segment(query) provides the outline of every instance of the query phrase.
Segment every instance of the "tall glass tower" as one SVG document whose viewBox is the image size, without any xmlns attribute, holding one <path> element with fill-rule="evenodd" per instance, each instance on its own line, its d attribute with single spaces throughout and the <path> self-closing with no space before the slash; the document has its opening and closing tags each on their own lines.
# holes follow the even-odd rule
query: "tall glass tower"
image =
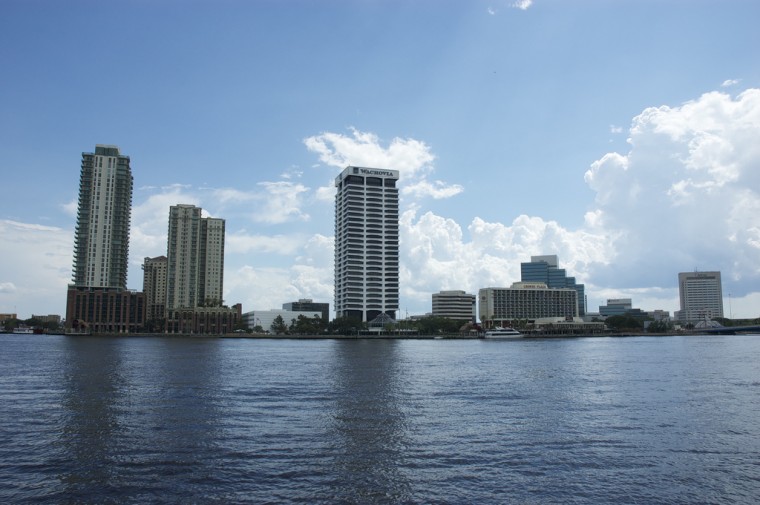
<svg viewBox="0 0 760 505">
<path fill-rule="evenodd" d="M 336 317 L 346 317 L 369 322 L 383 314 L 395 320 L 399 304 L 399 202 L 396 184 L 399 178 L 399 171 L 349 166 L 334 180 L 337 188 L 335 211 L 335 301 Z"/>
<path fill-rule="evenodd" d="M 109 288 L 126 289 L 127 281 L 130 223 L 133 183 L 129 157 L 121 155 L 117 146 L 107 145 L 96 145 L 95 153 L 82 153 L 78 207 L 73 266 L 73 286 L 79 288 Z"/>
</svg>

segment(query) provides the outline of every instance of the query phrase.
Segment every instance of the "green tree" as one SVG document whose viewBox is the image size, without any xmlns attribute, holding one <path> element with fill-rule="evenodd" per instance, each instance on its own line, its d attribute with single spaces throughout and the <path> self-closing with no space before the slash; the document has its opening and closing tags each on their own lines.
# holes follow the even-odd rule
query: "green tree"
<svg viewBox="0 0 760 505">
<path fill-rule="evenodd" d="M 349 335 L 356 334 L 358 330 L 364 329 L 364 323 L 358 319 L 345 317 L 341 317 L 335 319 L 328 324 L 328 332 L 335 334 Z"/>
<path fill-rule="evenodd" d="M 279 335 L 286 333 L 288 328 L 281 315 L 278 315 L 274 320 L 270 328 L 273 334 Z"/>
<path fill-rule="evenodd" d="M 617 331 L 639 331 L 643 330 L 643 321 L 630 315 L 625 314 L 623 315 L 616 315 L 608 317 L 605 322 L 608 327 Z"/>
</svg>

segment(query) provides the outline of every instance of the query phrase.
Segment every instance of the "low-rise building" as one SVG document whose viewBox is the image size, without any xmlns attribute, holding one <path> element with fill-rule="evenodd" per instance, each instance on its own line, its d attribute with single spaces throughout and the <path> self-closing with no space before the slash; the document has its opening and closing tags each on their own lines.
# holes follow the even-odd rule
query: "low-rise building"
<svg viewBox="0 0 760 505">
<path fill-rule="evenodd" d="M 264 332 L 271 332 L 272 325 L 278 316 L 282 317 L 284 324 L 289 327 L 300 316 L 311 318 L 317 317 L 322 319 L 322 312 L 318 310 L 314 311 L 292 311 L 281 309 L 273 309 L 269 310 L 255 310 L 242 314 L 242 321 L 244 326 L 250 329 L 258 327 L 262 328 Z"/>
<path fill-rule="evenodd" d="M 516 320 L 532 320 L 549 317 L 574 318 L 579 315 L 577 298 L 578 294 L 574 288 L 548 288 L 545 283 L 516 282 L 509 288 L 488 287 L 479 290 L 479 318 L 487 327 L 503 325 Z"/>
<path fill-rule="evenodd" d="M 473 294 L 468 294 L 464 291 L 458 290 L 448 290 L 432 294 L 432 315 L 435 317 L 441 317 L 458 320 L 474 322 L 476 317 L 476 296 Z"/>
</svg>

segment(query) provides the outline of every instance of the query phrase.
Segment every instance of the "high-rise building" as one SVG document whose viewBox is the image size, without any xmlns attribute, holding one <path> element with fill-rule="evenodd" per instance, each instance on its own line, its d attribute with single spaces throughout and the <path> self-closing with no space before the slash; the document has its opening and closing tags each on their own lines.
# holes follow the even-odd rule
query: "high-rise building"
<svg viewBox="0 0 760 505">
<path fill-rule="evenodd" d="M 165 318 L 166 303 L 167 263 L 167 256 L 159 256 L 154 258 L 146 257 L 142 266 L 143 272 L 143 291 L 145 295 L 146 311 L 146 321 L 157 321 Z"/>
<path fill-rule="evenodd" d="M 724 318 L 721 275 L 720 271 L 710 271 L 706 272 L 687 272 L 678 274 L 679 283 L 680 309 L 676 314 L 676 319 L 682 322 L 689 322 L 693 323 L 715 318 Z"/>
<path fill-rule="evenodd" d="M 540 256 L 531 256 L 531 262 L 527 263 L 521 263 L 521 282 L 536 283 L 545 283 L 549 288 L 562 289 L 567 288 L 574 289 L 577 293 L 578 311 L 578 315 L 582 316 L 586 314 L 585 284 L 576 284 L 575 277 L 568 277 L 565 269 L 558 268 L 558 257 L 555 255 L 542 255 Z"/>
<path fill-rule="evenodd" d="M 170 207 L 167 253 L 166 296 L 166 310 L 193 308 L 205 305 L 222 305 L 223 283 L 225 223 L 223 219 L 201 217 L 202 209 L 193 205 L 180 204 Z"/>
<path fill-rule="evenodd" d="M 336 317 L 347 317 L 370 323 L 377 317 L 394 319 L 399 306 L 399 206 L 397 182 L 399 178 L 399 171 L 349 166 L 334 180 L 337 191 L 335 203 L 335 305 Z"/>
<path fill-rule="evenodd" d="M 458 290 L 450 290 L 432 294 L 432 315 L 436 317 L 441 317 L 465 321 L 475 322 L 476 316 L 476 296 L 473 294 L 468 294 L 464 291 Z"/>
<path fill-rule="evenodd" d="M 82 153 L 77 220 L 75 236 L 73 283 L 75 287 L 120 288 L 126 290 L 127 280 L 130 222 L 133 181 L 130 166 L 130 158 L 120 154 L 118 146 L 96 145 L 95 153 Z"/>
<path fill-rule="evenodd" d="M 130 158 L 121 154 L 117 145 L 96 145 L 94 153 L 82 153 L 72 281 L 67 293 L 66 322 L 67 330 L 97 333 L 129 333 L 140 330 L 144 322 L 145 310 L 143 294 L 127 291 L 127 281 L 130 223 L 133 182 L 130 165 Z"/>
</svg>

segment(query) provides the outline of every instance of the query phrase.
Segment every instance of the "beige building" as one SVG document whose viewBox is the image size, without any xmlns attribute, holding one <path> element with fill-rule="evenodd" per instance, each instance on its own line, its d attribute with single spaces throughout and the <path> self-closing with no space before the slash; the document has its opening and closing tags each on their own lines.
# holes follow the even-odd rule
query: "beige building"
<svg viewBox="0 0 760 505">
<path fill-rule="evenodd" d="M 154 258 L 146 257 L 142 266 L 143 272 L 143 291 L 145 295 L 146 311 L 146 321 L 154 321 L 166 318 L 166 302 L 167 260 L 167 256 L 159 256 Z"/>
<path fill-rule="evenodd" d="M 224 258 L 225 220 L 221 219 L 201 217 L 202 209 L 191 205 L 174 205 L 170 209 L 167 251 L 166 310 L 195 307 L 222 303 Z"/>
<path fill-rule="evenodd" d="M 432 315 L 435 317 L 441 317 L 459 320 L 474 321 L 476 316 L 476 296 L 473 294 L 468 294 L 464 291 L 458 290 L 450 290 L 432 294 Z"/>
<path fill-rule="evenodd" d="M 577 290 L 570 288 L 548 288 L 545 283 L 516 282 L 509 288 L 499 288 L 495 287 L 483 288 L 479 290 L 479 318 L 486 326 L 499 325 L 506 321 L 523 320 L 533 320 L 552 317 L 573 318 L 578 316 Z"/>
</svg>

